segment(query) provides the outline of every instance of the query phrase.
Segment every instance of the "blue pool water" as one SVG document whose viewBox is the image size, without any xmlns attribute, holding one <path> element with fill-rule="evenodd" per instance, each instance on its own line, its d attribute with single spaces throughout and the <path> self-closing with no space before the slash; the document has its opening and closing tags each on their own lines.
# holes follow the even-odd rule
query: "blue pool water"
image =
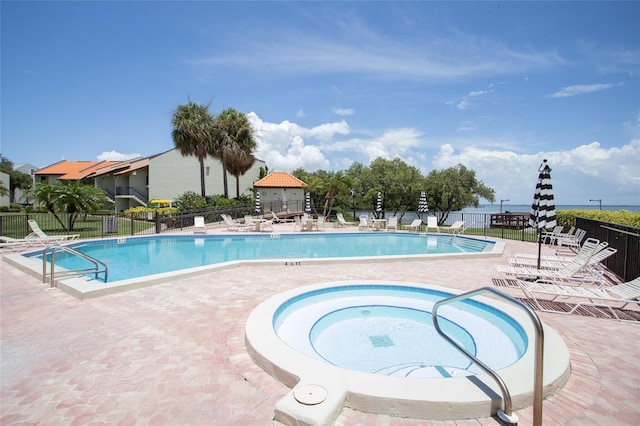
<svg viewBox="0 0 640 426">
<path fill-rule="evenodd" d="M 323 234 L 266 234 L 244 235 L 174 235 L 111 239 L 72 243 L 70 247 L 107 264 L 109 282 L 141 277 L 232 261 L 274 259 L 294 260 L 320 258 L 366 257 L 373 256 L 400 256 L 432 254 L 482 252 L 492 248 L 493 242 L 464 237 L 454 237 L 443 235 L 423 235 L 403 233 L 329 233 Z M 85 260 L 64 252 L 58 252 L 55 261 L 56 265 L 69 269 L 78 269 L 90 266 Z M 41 252 L 30 254 L 41 257 Z"/>
<path fill-rule="evenodd" d="M 312 357 L 343 368 L 382 375 L 408 377 L 452 377 L 481 373 L 480 369 L 441 337 L 434 328 L 431 314 L 434 303 L 453 294 L 425 288 L 376 284 L 364 284 L 332 287 L 299 295 L 282 304 L 274 313 L 273 326 L 277 335 L 292 348 Z M 477 301 L 468 300 L 452 304 L 439 312 L 441 328 L 469 352 L 477 356 L 494 369 L 507 367 L 521 358 L 527 349 L 526 333 L 517 321 L 501 311 Z"/>
</svg>

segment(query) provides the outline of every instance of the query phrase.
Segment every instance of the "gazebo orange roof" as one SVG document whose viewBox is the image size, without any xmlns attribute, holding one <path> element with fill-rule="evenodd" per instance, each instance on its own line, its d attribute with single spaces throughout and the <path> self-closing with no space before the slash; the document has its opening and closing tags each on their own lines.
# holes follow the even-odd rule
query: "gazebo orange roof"
<svg viewBox="0 0 640 426">
<path fill-rule="evenodd" d="M 281 171 L 273 171 L 263 178 L 254 183 L 254 187 L 265 188 L 303 188 L 308 187 L 306 183 L 287 172 Z"/>
</svg>

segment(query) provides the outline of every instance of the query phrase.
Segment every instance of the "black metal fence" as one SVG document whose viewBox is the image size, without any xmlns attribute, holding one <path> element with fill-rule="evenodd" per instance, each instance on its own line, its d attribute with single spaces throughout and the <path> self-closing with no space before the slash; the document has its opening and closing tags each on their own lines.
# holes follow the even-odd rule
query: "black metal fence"
<svg viewBox="0 0 640 426">
<path fill-rule="evenodd" d="M 603 261 L 609 270 L 613 272 L 626 282 L 640 276 L 640 228 L 610 223 L 586 218 L 576 217 L 576 227 L 586 231 L 585 238 L 595 238 L 599 240 L 608 242 L 610 247 L 617 249 L 616 253 Z"/>
</svg>

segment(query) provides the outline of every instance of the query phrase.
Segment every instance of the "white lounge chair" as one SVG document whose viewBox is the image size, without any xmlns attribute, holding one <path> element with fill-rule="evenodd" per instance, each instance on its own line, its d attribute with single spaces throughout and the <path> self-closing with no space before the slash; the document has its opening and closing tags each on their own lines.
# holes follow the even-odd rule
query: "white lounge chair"
<svg viewBox="0 0 640 426">
<path fill-rule="evenodd" d="M 260 222 L 260 231 L 273 231 L 273 220 L 264 220 Z"/>
<path fill-rule="evenodd" d="M 600 286 L 604 285 L 604 279 L 601 273 L 593 272 L 587 268 L 588 263 L 588 259 L 576 259 L 556 270 L 550 269 L 541 269 L 524 267 L 520 267 L 508 265 L 495 265 L 498 272 L 507 276 L 513 276 L 526 279 L 540 279 L 553 281 L 574 282 L 578 284 L 588 283 L 589 284 L 596 284 Z"/>
<path fill-rule="evenodd" d="M 564 227 L 561 225 L 557 226 L 555 226 L 552 231 L 544 232 L 542 233 L 541 237 L 543 242 L 552 244 L 561 234 Z"/>
<path fill-rule="evenodd" d="M 427 216 L 427 231 L 434 229 L 437 231 L 435 232 L 439 232 L 438 220 L 436 216 Z"/>
<path fill-rule="evenodd" d="M 26 236 L 25 238 L 28 239 L 38 240 L 42 242 L 61 242 L 69 240 L 73 240 L 78 238 L 80 234 L 56 235 L 48 235 L 41 229 L 36 221 L 31 218 L 28 223 L 33 232 Z"/>
<path fill-rule="evenodd" d="M 204 216 L 195 216 L 194 219 L 194 226 L 193 231 L 194 229 L 194 234 L 206 234 L 207 232 Z"/>
<path fill-rule="evenodd" d="M 12 252 L 23 251 L 28 249 L 35 245 L 37 241 L 34 239 L 17 239 L 9 237 L 4 236 L 0 236 L 0 253 L 8 252 Z"/>
<path fill-rule="evenodd" d="M 419 219 L 414 219 L 411 224 L 408 225 L 408 228 L 413 231 L 416 232 L 418 232 L 423 224 L 422 220 L 418 218 Z"/>
<path fill-rule="evenodd" d="M 600 242 L 599 240 L 592 238 L 588 238 L 575 256 L 541 256 L 541 269 L 559 269 L 561 266 L 577 260 L 582 260 L 586 262 L 589 262 L 593 255 L 604 249 L 608 246 L 608 242 Z M 517 253 L 515 257 L 509 258 L 509 264 L 513 266 L 526 267 L 537 267 L 537 254 L 531 254 Z"/>
<path fill-rule="evenodd" d="M 325 228 L 326 218 L 323 216 L 318 216 L 317 220 L 314 222 L 313 223 L 313 227 L 317 230 L 315 231 L 320 231 L 320 229 L 324 230 Z"/>
<path fill-rule="evenodd" d="M 388 231 L 390 231 L 392 229 L 396 231 L 398 230 L 398 221 L 397 217 L 393 216 L 394 217 L 389 218 L 387 222 L 386 229 Z"/>
<path fill-rule="evenodd" d="M 455 222 L 450 226 L 441 226 L 438 228 L 440 232 L 445 232 L 449 233 L 458 234 L 463 233 L 465 229 L 465 221 L 460 220 Z"/>
<path fill-rule="evenodd" d="M 230 216 L 225 214 L 221 214 L 221 216 L 223 220 L 227 226 L 227 230 L 230 231 L 236 231 L 243 230 L 247 229 L 244 225 L 240 224 L 233 220 Z"/>
<path fill-rule="evenodd" d="M 527 298 L 531 300 L 538 310 L 557 313 L 570 314 L 574 312 L 581 307 L 586 306 L 591 306 L 606 309 L 611 313 L 613 317 L 621 321 L 627 321 L 620 317 L 614 308 L 622 309 L 629 304 L 636 304 L 640 306 L 640 276 L 628 282 L 608 287 L 590 288 L 567 285 L 562 285 L 542 281 L 530 282 L 517 280 L 518 285 Z M 566 298 L 574 298 L 579 301 L 568 311 L 556 309 L 551 309 L 553 305 L 537 298 L 538 294 L 543 294 L 553 296 L 550 301 L 557 301 L 558 298 L 563 298 L 562 302 L 567 302 Z M 620 306 L 615 306 L 616 302 Z"/>
<path fill-rule="evenodd" d="M 339 227 L 352 226 L 352 224 L 346 221 L 343 214 L 344 213 L 338 212 L 336 215 L 338 221 L 338 225 Z"/>
</svg>

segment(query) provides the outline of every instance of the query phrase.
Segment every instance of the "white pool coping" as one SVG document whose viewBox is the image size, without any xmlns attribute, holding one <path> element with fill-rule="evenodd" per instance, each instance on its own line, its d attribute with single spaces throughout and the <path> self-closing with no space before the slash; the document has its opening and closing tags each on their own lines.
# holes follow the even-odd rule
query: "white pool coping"
<svg viewBox="0 0 640 426">
<path fill-rule="evenodd" d="M 67 293 L 81 300 L 142 288 L 173 281 L 179 279 L 206 274 L 211 272 L 245 265 L 276 266 L 293 263 L 300 264 L 359 263 L 405 261 L 409 260 L 424 261 L 446 258 L 469 257 L 501 257 L 504 251 L 505 244 L 502 240 L 486 239 L 464 236 L 464 238 L 493 243 L 490 249 L 480 252 L 432 254 L 385 256 L 368 256 L 325 258 L 291 258 L 243 260 L 224 262 L 220 263 L 130 279 L 106 283 L 83 276 L 78 276 L 62 278 L 55 281 L 55 286 Z M 43 274 L 42 260 L 27 257 L 18 253 L 3 255 L 4 261 L 25 272 L 41 280 Z M 151 235 L 126 237 L 127 239 L 138 238 L 149 238 Z M 190 235 L 176 234 L 183 238 L 190 237 Z M 193 235 L 193 238 L 202 238 L 202 235 Z M 161 234 L 161 236 L 170 236 L 173 234 Z M 29 254 L 35 250 L 28 250 Z M 57 267 L 60 271 L 65 269 Z"/>
<path fill-rule="evenodd" d="M 300 294 L 335 286 L 366 284 L 379 284 L 422 287 L 455 294 L 461 293 L 453 289 L 416 283 L 364 282 L 341 282 L 322 283 L 293 289 L 271 297 L 254 309 L 250 315 L 245 328 L 245 341 L 248 353 L 260 367 L 292 389 L 276 406 L 275 419 L 285 424 L 306 425 L 332 424 L 346 406 L 359 411 L 401 417 L 435 420 L 450 420 L 484 418 L 495 415 L 502 406 L 502 396 L 496 383 L 486 374 L 452 378 L 400 378 L 364 373 L 337 367 L 303 354 L 290 347 L 277 336 L 272 325 L 275 312 L 286 301 Z M 497 372 L 505 382 L 511 395 L 514 410 L 532 405 L 534 389 L 535 328 L 526 312 L 518 307 L 495 298 L 477 297 L 473 299 L 498 308 L 518 321 L 525 330 L 529 343 L 527 350 L 519 361 Z M 543 393 L 545 397 L 554 394 L 568 381 L 570 374 L 570 356 L 567 346 L 555 330 L 544 324 L 544 344 Z M 318 404 L 302 404 L 296 394 L 305 393 L 306 389 L 319 387 L 326 391 L 326 398 Z"/>
</svg>

